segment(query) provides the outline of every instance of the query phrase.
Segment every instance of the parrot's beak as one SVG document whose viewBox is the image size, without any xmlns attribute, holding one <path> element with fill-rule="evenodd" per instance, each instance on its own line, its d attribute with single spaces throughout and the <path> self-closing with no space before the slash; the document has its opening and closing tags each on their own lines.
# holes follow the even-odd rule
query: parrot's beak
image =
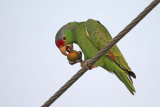
<svg viewBox="0 0 160 107">
<path fill-rule="evenodd" d="M 62 54 L 66 56 L 68 55 L 67 52 L 71 52 L 69 51 L 73 50 L 73 44 L 67 44 L 69 45 L 60 46 L 59 48 Z"/>
</svg>

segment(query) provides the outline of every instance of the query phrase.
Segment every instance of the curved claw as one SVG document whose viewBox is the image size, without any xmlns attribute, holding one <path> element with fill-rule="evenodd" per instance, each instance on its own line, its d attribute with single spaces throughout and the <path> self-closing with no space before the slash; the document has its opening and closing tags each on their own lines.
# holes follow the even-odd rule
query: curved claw
<svg viewBox="0 0 160 107">
<path fill-rule="evenodd" d="M 96 67 L 95 64 L 91 66 L 91 68 L 88 67 L 87 64 L 90 59 L 89 59 L 85 61 L 83 65 L 87 70 L 90 70 Z"/>
</svg>

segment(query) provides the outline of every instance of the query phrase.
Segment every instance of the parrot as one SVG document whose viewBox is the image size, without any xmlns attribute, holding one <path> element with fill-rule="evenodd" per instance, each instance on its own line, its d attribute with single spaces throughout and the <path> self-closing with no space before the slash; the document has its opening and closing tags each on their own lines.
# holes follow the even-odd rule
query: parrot
<svg viewBox="0 0 160 107">
<path fill-rule="evenodd" d="M 99 21 L 91 19 L 86 20 L 88 21 L 76 22 L 70 22 L 60 28 L 56 35 L 55 39 L 55 43 L 56 45 L 59 49 L 62 54 L 66 56 L 68 55 L 67 52 L 71 50 L 73 50 L 73 44 L 77 44 L 80 48 L 81 49 L 83 54 L 84 54 L 84 61 L 87 61 L 95 56 L 106 44 L 112 40 L 112 38 L 109 32 L 106 27 L 99 22 Z M 131 69 L 120 51 L 116 44 L 113 47 L 103 55 L 94 65 L 96 67 L 101 67 L 108 71 L 109 72 L 115 74 L 119 79 L 126 87 L 130 92 L 133 96 L 135 92 L 136 92 L 134 87 L 133 84 L 132 78 L 136 79 L 136 75 L 135 74 Z"/>
</svg>

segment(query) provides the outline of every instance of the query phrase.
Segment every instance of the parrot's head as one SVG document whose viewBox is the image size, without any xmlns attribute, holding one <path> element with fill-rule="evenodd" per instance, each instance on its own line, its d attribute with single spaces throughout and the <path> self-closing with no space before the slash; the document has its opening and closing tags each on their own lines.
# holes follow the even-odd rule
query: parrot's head
<svg viewBox="0 0 160 107">
<path fill-rule="evenodd" d="M 56 35 L 55 42 L 56 46 L 58 47 L 62 54 L 67 56 L 67 52 L 69 52 L 73 50 L 73 43 L 75 43 L 76 31 L 76 22 L 71 22 L 73 23 L 69 23 L 65 25 L 58 31 Z"/>
</svg>

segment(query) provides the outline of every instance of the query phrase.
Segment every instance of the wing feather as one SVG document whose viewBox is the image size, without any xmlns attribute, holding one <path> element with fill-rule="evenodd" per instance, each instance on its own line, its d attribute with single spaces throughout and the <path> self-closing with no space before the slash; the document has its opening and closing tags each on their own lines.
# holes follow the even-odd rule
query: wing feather
<svg viewBox="0 0 160 107">
<path fill-rule="evenodd" d="M 99 50 L 103 48 L 108 42 L 112 40 L 112 38 L 110 34 L 106 28 L 98 21 L 97 21 L 90 19 L 88 21 L 87 19 L 86 26 L 86 33 L 89 33 L 86 35 L 90 35 L 88 36 L 87 36 L 90 41 L 92 41 L 92 42 Z M 111 52 L 114 56 L 114 60 L 115 58 L 116 63 L 118 63 L 121 68 L 128 71 L 132 71 L 131 70 L 128 64 L 124 58 L 122 54 L 117 46 L 118 45 L 115 45 L 105 54 L 109 56 L 111 55 Z"/>
</svg>

